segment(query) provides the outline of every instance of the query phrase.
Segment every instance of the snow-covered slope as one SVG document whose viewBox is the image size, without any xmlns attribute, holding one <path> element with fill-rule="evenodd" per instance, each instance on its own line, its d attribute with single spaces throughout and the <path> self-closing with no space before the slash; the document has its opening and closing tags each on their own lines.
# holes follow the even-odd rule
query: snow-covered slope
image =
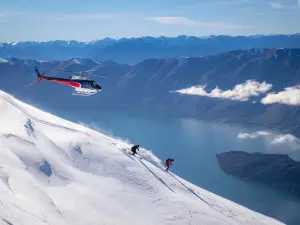
<svg viewBox="0 0 300 225">
<path fill-rule="evenodd" d="M 189 224 L 281 224 L 277 221 L 247 209 L 202 189 L 182 179 L 174 174 L 163 171 L 164 167 L 159 159 L 145 149 L 141 149 L 142 160 L 134 157 L 128 153 L 129 143 L 105 135 L 80 125 L 64 120 L 25 104 L 5 93 L 0 91 L 0 224 L 73 224 L 123 224 L 137 225 L 176 224 L 184 225 Z"/>
</svg>

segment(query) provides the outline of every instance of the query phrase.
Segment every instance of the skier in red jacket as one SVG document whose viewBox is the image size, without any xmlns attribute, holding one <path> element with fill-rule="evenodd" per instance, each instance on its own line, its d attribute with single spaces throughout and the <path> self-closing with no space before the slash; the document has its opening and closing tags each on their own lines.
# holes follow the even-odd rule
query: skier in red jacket
<svg viewBox="0 0 300 225">
<path fill-rule="evenodd" d="M 170 166 L 171 166 L 174 161 L 174 159 L 172 159 L 168 158 L 165 162 L 166 167 L 167 166 L 166 170 L 167 172 Z"/>
</svg>

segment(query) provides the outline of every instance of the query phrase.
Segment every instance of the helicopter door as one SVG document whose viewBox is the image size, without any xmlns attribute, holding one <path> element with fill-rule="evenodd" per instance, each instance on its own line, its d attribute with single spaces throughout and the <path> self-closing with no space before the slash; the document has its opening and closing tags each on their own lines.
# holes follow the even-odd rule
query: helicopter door
<svg viewBox="0 0 300 225">
<path fill-rule="evenodd" d="M 79 82 L 81 83 L 81 88 L 91 88 L 91 85 L 89 81 L 83 81 Z"/>
</svg>

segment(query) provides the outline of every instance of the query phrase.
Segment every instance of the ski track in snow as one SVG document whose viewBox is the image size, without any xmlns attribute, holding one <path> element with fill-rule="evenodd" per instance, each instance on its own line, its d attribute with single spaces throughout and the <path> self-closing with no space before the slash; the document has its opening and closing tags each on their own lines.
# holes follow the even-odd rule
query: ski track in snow
<svg viewBox="0 0 300 225">
<path fill-rule="evenodd" d="M 103 224 L 107 225 L 114 224 L 146 225 L 159 224 L 193 225 L 198 224 L 218 225 L 227 224 L 283 224 L 275 220 L 241 206 L 198 187 L 182 179 L 171 172 L 164 171 L 165 168 L 161 161 L 150 152 L 142 148 L 137 156 L 133 156 L 130 151 L 130 143 L 99 133 L 88 128 L 62 119 L 23 103 L 0 90 L 0 224 L 10 225 L 29 224 L 75 224 Z"/>
</svg>

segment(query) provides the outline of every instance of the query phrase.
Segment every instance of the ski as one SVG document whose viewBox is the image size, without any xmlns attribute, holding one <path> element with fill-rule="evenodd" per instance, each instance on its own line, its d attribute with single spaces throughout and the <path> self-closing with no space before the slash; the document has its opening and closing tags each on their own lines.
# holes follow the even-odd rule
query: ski
<svg viewBox="0 0 300 225">
<path fill-rule="evenodd" d="M 141 157 L 139 157 L 134 154 L 130 153 L 132 155 L 141 160 L 143 160 L 143 158 Z"/>
</svg>

